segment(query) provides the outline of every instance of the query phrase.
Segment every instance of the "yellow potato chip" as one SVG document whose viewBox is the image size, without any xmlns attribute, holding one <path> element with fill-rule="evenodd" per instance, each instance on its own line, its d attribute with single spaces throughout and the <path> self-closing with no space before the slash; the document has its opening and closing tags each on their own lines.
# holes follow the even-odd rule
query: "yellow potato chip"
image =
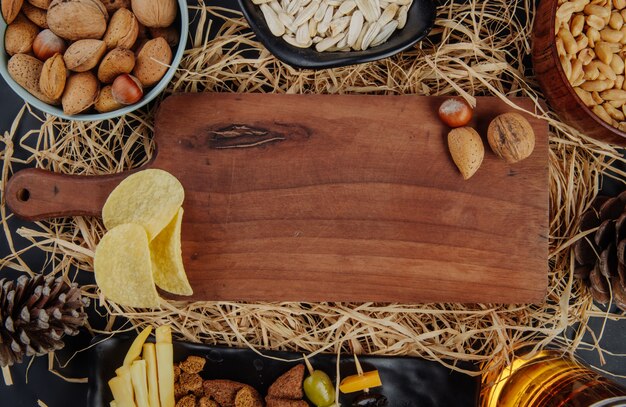
<svg viewBox="0 0 626 407">
<path fill-rule="evenodd" d="M 160 288 L 174 294 L 181 295 L 192 295 L 193 292 L 185 273 L 182 257 L 181 242 L 181 225 L 184 211 L 181 207 L 174 218 L 153 240 L 150 244 L 152 265 L 155 283 Z"/>
<path fill-rule="evenodd" d="M 175 216 L 184 199 L 184 190 L 180 182 L 172 175 L 165 171 L 157 169 L 150 169 L 135 173 L 126 178 L 112 191 L 104 205 L 102 215 L 105 226 L 110 229 L 125 223 L 134 223 L 143 226 L 147 231 L 149 240 L 153 239 Z"/>
<path fill-rule="evenodd" d="M 121 305 L 143 308 L 159 307 L 159 297 L 154 284 L 150 255 L 148 236 L 143 226 L 136 224 L 123 224 L 112 229 L 105 234 L 96 249 L 94 261 L 94 271 L 96 281 L 105 297 Z"/>
</svg>

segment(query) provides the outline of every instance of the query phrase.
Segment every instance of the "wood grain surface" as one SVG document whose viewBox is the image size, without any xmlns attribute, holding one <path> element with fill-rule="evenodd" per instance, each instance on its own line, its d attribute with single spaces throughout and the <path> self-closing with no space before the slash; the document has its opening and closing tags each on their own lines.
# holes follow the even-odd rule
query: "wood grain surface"
<svg viewBox="0 0 626 407">
<path fill-rule="evenodd" d="M 216 300 L 436 302 L 541 302 L 546 294 L 548 263 L 548 156 L 547 123 L 528 116 L 537 136 L 535 152 L 527 160 L 510 165 L 494 156 L 485 140 L 486 154 L 482 168 L 469 180 L 464 182 L 450 158 L 446 144 L 447 128 L 437 119 L 436 110 L 444 98 L 405 96 L 282 95 L 262 94 L 197 94 L 172 96 L 162 104 L 155 122 L 157 156 L 150 166 L 165 169 L 179 178 L 186 190 L 183 227 L 183 256 L 195 299 Z M 7 190 L 7 202 L 16 214 L 30 219 L 73 214 L 98 214 L 109 192 L 127 173 L 101 178 L 44 174 L 37 170 L 26 170 L 13 176 Z M 485 137 L 487 125 L 496 115 L 513 109 L 499 99 L 479 97 L 473 125 Z M 512 99 L 517 106 L 532 108 L 530 100 Z"/>
</svg>

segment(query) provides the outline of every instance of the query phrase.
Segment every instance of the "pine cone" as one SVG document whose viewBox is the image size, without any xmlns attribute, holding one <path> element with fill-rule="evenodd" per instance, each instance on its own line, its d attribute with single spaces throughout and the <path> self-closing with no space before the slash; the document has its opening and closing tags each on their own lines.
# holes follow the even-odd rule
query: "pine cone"
<svg viewBox="0 0 626 407">
<path fill-rule="evenodd" d="M 595 232 L 589 234 L 578 241 L 574 248 L 576 264 L 574 275 L 588 283 L 593 299 L 603 304 L 608 304 L 612 292 L 614 303 L 622 310 L 626 312 L 626 192 L 616 197 L 599 196 L 594 201 L 591 208 L 582 215 L 580 221 L 580 231 L 584 232 L 596 228 Z"/>
<path fill-rule="evenodd" d="M 46 277 L 40 275 L 34 278 L 22 276 L 16 281 L 3 279 L 0 282 L 0 366 L 10 366 L 17 362 L 21 362 L 24 356 L 42 355 L 63 348 L 64 344 L 62 340 L 63 334 L 73 336 L 78 334 L 78 328 L 85 323 L 87 317 L 82 308 L 88 305 L 89 300 L 82 297 L 76 284 L 69 285 L 60 278 Z"/>
</svg>

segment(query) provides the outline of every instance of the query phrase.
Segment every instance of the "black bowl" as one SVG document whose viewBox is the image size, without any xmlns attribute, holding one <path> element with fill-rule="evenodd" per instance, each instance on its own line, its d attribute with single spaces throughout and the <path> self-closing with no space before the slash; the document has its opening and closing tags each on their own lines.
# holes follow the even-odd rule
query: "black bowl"
<svg viewBox="0 0 626 407">
<path fill-rule="evenodd" d="M 375 47 L 362 51 L 334 52 L 317 52 L 313 47 L 304 49 L 292 46 L 279 37 L 275 37 L 270 31 L 259 6 L 254 4 L 251 0 L 238 0 L 240 7 L 250 26 L 260 41 L 272 54 L 282 61 L 295 67 L 315 69 L 330 68 L 368 62 L 388 57 L 409 48 L 425 37 L 434 25 L 436 13 L 436 6 L 433 0 L 414 0 L 409 10 L 406 24 L 404 28 L 395 32 L 386 42 Z"/>
</svg>

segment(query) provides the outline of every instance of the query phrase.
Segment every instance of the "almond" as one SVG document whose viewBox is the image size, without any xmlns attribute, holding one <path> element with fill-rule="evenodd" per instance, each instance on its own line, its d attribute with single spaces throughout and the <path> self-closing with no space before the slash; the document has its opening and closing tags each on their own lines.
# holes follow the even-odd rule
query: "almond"
<svg viewBox="0 0 626 407">
<path fill-rule="evenodd" d="M 156 38 L 161 37 L 165 39 L 170 47 L 173 48 L 179 45 L 180 39 L 180 35 L 178 29 L 173 26 L 163 28 L 150 28 L 149 31 L 152 37 L 152 38 Z"/>
<path fill-rule="evenodd" d="M 139 31 L 139 24 L 133 13 L 127 9 L 123 8 L 118 10 L 113 14 L 103 40 L 106 44 L 108 49 L 119 48 L 131 49 L 134 45 L 137 39 Z"/>
<path fill-rule="evenodd" d="M 77 72 L 84 72 L 96 67 L 106 51 L 106 46 L 104 41 L 92 39 L 86 39 L 74 42 L 73 44 L 69 46 L 64 55 L 65 64 L 68 69 Z"/>
<path fill-rule="evenodd" d="M 101 39 L 107 29 L 108 12 L 100 0 L 53 0 L 48 9 L 47 20 L 49 27 L 54 33 L 63 38 L 71 40 L 90 39 Z"/>
<path fill-rule="evenodd" d="M 145 87 L 152 86 L 161 80 L 167 71 L 172 60 L 172 51 L 164 38 L 159 37 L 146 42 L 138 53 L 133 73 Z"/>
<path fill-rule="evenodd" d="M 55 100 L 48 97 L 40 90 L 39 80 L 43 67 L 43 62 L 32 56 L 24 54 L 15 54 L 9 61 L 7 66 L 8 72 L 10 75 L 16 82 L 30 93 L 45 103 L 53 105 L 58 104 L 58 100 Z"/>
<path fill-rule="evenodd" d="M 39 83 L 41 91 L 48 97 L 55 100 L 60 99 L 64 92 L 67 76 L 67 70 L 63 58 L 60 54 L 57 54 L 46 60 L 44 63 Z"/>
<path fill-rule="evenodd" d="M 84 72 L 80 73 L 72 74 L 67 81 L 64 93 L 62 97 L 62 104 L 64 113 L 70 115 L 74 115 L 86 110 L 94 104 L 98 97 L 99 91 L 99 82 L 93 73 L 89 72 Z"/>
<path fill-rule="evenodd" d="M 102 61 L 98 69 L 98 79 L 102 82 L 107 84 L 113 82 L 114 79 L 121 74 L 126 73 L 131 73 L 135 65 L 135 55 L 131 50 L 119 48 L 115 48 L 106 55 Z"/>
<path fill-rule="evenodd" d="M 448 135 L 448 147 L 453 160 L 465 180 L 473 176 L 479 168 L 482 163 L 484 156 L 484 146 L 481 137 L 473 128 L 465 127 L 461 127 L 452 130 Z"/>
<path fill-rule="evenodd" d="M 9 55 L 13 55 L 23 53 L 30 53 L 32 50 L 33 43 L 39 32 L 39 28 L 22 14 L 20 14 L 12 23 L 8 25 L 5 34 L 5 50 Z"/>
</svg>

